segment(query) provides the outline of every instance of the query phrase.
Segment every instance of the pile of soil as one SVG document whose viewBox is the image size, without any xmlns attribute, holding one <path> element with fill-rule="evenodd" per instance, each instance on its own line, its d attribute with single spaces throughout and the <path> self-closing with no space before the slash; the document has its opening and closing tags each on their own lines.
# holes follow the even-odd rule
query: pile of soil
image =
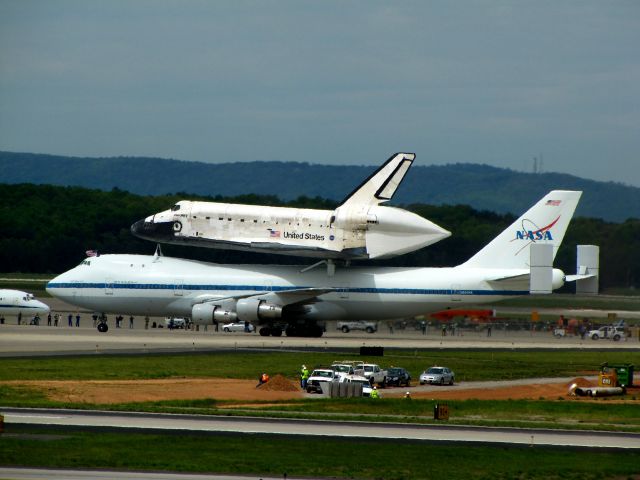
<svg viewBox="0 0 640 480">
<path fill-rule="evenodd" d="M 582 388 L 587 387 L 591 387 L 596 386 L 596 383 L 582 377 L 579 377 L 574 379 L 567 384 L 567 388 L 569 388 L 574 384 L 578 387 Z"/>
<path fill-rule="evenodd" d="M 271 378 L 270 378 L 268 382 L 263 384 L 258 387 L 260 390 L 271 391 L 291 392 L 301 390 L 298 386 L 280 374 L 277 374 Z"/>
</svg>

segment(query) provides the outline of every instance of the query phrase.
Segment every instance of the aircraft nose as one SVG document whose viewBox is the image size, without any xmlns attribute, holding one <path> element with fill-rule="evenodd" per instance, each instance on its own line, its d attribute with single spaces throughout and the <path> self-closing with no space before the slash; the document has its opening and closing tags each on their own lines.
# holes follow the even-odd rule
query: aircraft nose
<svg viewBox="0 0 640 480">
<path fill-rule="evenodd" d="M 172 237 L 175 229 L 174 222 L 159 222 L 147 221 L 145 218 L 134 223 L 131 227 L 132 234 L 140 238 L 154 241 L 167 240 Z"/>
</svg>

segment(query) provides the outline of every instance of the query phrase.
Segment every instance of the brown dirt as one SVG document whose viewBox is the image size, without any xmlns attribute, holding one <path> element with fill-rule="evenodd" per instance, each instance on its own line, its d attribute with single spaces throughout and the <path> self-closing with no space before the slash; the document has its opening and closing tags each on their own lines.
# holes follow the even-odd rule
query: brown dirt
<svg viewBox="0 0 640 480">
<path fill-rule="evenodd" d="M 257 381 L 249 380 L 209 378 L 205 379 L 172 379 L 150 380 L 108 381 L 21 381 L 1 382 L 7 385 L 18 385 L 42 390 L 50 400 L 86 403 L 107 404 L 169 400 L 203 399 L 210 398 L 218 400 L 263 400 L 272 401 L 299 398 L 303 397 L 303 392 L 299 389 L 292 391 L 284 391 L 276 389 L 256 388 Z"/>
<path fill-rule="evenodd" d="M 248 401 L 277 401 L 303 398 L 305 394 L 296 383 L 280 375 L 275 375 L 269 382 L 258 387 L 256 381 L 248 380 L 208 378 L 202 379 L 182 378 L 154 380 L 102 381 L 18 381 L 0 382 L 0 384 L 33 388 L 43 391 L 48 398 L 52 400 L 85 403 L 106 404 L 168 400 L 206 399 Z M 584 401 L 591 401 L 586 397 L 568 397 L 570 384 L 577 383 L 580 387 L 593 384 L 580 376 L 567 384 L 536 384 L 488 389 L 464 389 L 441 390 L 436 386 L 420 391 L 410 388 L 412 398 L 461 400 L 468 399 L 490 400 L 495 399 L 545 399 L 572 398 Z M 404 396 L 407 389 L 389 388 L 381 390 L 382 396 L 391 398 Z M 627 392 L 631 394 L 640 394 L 640 389 L 634 389 Z"/>
</svg>

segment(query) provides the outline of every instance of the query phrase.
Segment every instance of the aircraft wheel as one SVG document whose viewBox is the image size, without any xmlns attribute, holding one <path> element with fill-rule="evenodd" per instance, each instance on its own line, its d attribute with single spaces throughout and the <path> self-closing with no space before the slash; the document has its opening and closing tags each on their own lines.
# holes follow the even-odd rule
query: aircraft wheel
<svg viewBox="0 0 640 480">
<path fill-rule="evenodd" d="M 345 325 L 345 326 L 342 327 L 342 332 L 344 333 L 348 333 L 349 331 L 349 327 Z"/>
<path fill-rule="evenodd" d="M 268 327 L 262 327 L 261 329 L 260 327 L 259 334 L 262 336 L 269 336 L 271 332 L 271 329 Z"/>
<path fill-rule="evenodd" d="M 104 333 L 108 331 L 108 325 L 105 323 L 100 323 L 97 327 L 97 328 L 99 332 Z"/>
<path fill-rule="evenodd" d="M 370 334 L 374 333 L 374 331 L 372 327 L 367 327 L 366 330 L 366 332 Z"/>
<path fill-rule="evenodd" d="M 283 331 L 279 328 L 273 328 L 271 332 L 271 335 L 275 337 L 279 337 L 282 336 Z"/>
</svg>

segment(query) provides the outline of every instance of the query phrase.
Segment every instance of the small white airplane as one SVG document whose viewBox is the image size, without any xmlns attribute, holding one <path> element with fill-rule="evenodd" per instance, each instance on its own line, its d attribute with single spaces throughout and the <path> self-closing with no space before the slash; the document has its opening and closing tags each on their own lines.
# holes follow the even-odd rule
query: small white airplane
<svg viewBox="0 0 640 480">
<path fill-rule="evenodd" d="M 72 304 L 99 312 L 157 316 L 189 316 L 197 325 L 238 320 L 264 325 L 260 330 L 261 335 L 281 335 L 284 329 L 289 336 L 322 336 L 322 322 L 329 320 L 379 320 L 413 316 L 461 305 L 491 303 L 510 297 L 530 294 L 534 267 L 530 262 L 531 246 L 540 244 L 549 251 L 548 290 L 559 288 L 565 283 L 563 271 L 550 267 L 582 193 L 573 191 L 552 191 L 468 261 L 456 267 L 438 268 L 339 267 L 331 276 L 323 269 L 310 269 L 297 266 L 253 265 L 222 265 L 167 257 L 117 254 L 86 258 L 81 264 L 50 281 L 46 289 L 51 295 Z M 99 329 L 106 332 L 107 324 L 101 324 Z M 578 274 L 573 280 L 583 278 Z"/>
<path fill-rule="evenodd" d="M 334 211 L 191 201 L 182 200 L 170 209 L 150 216 L 133 224 L 130 229 L 134 235 L 154 242 L 280 254 L 327 259 L 363 259 L 386 258 L 404 254 L 430 245 L 450 236 L 450 232 L 415 214 L 402 209 L 379 205 L 391 199 L 415 159 L 415 153 L 398 153 L 390 158 L 354 191 Z"/>
<path fill-rule="evenodd" d="M 49 306 L 35 299 L 34 294 L 16 290 L 0 289 L 0 317 L 21 315 L 29 317 L 33 317 L 37 314 L 48 314 L 50 310 Z"/>
</svg>

